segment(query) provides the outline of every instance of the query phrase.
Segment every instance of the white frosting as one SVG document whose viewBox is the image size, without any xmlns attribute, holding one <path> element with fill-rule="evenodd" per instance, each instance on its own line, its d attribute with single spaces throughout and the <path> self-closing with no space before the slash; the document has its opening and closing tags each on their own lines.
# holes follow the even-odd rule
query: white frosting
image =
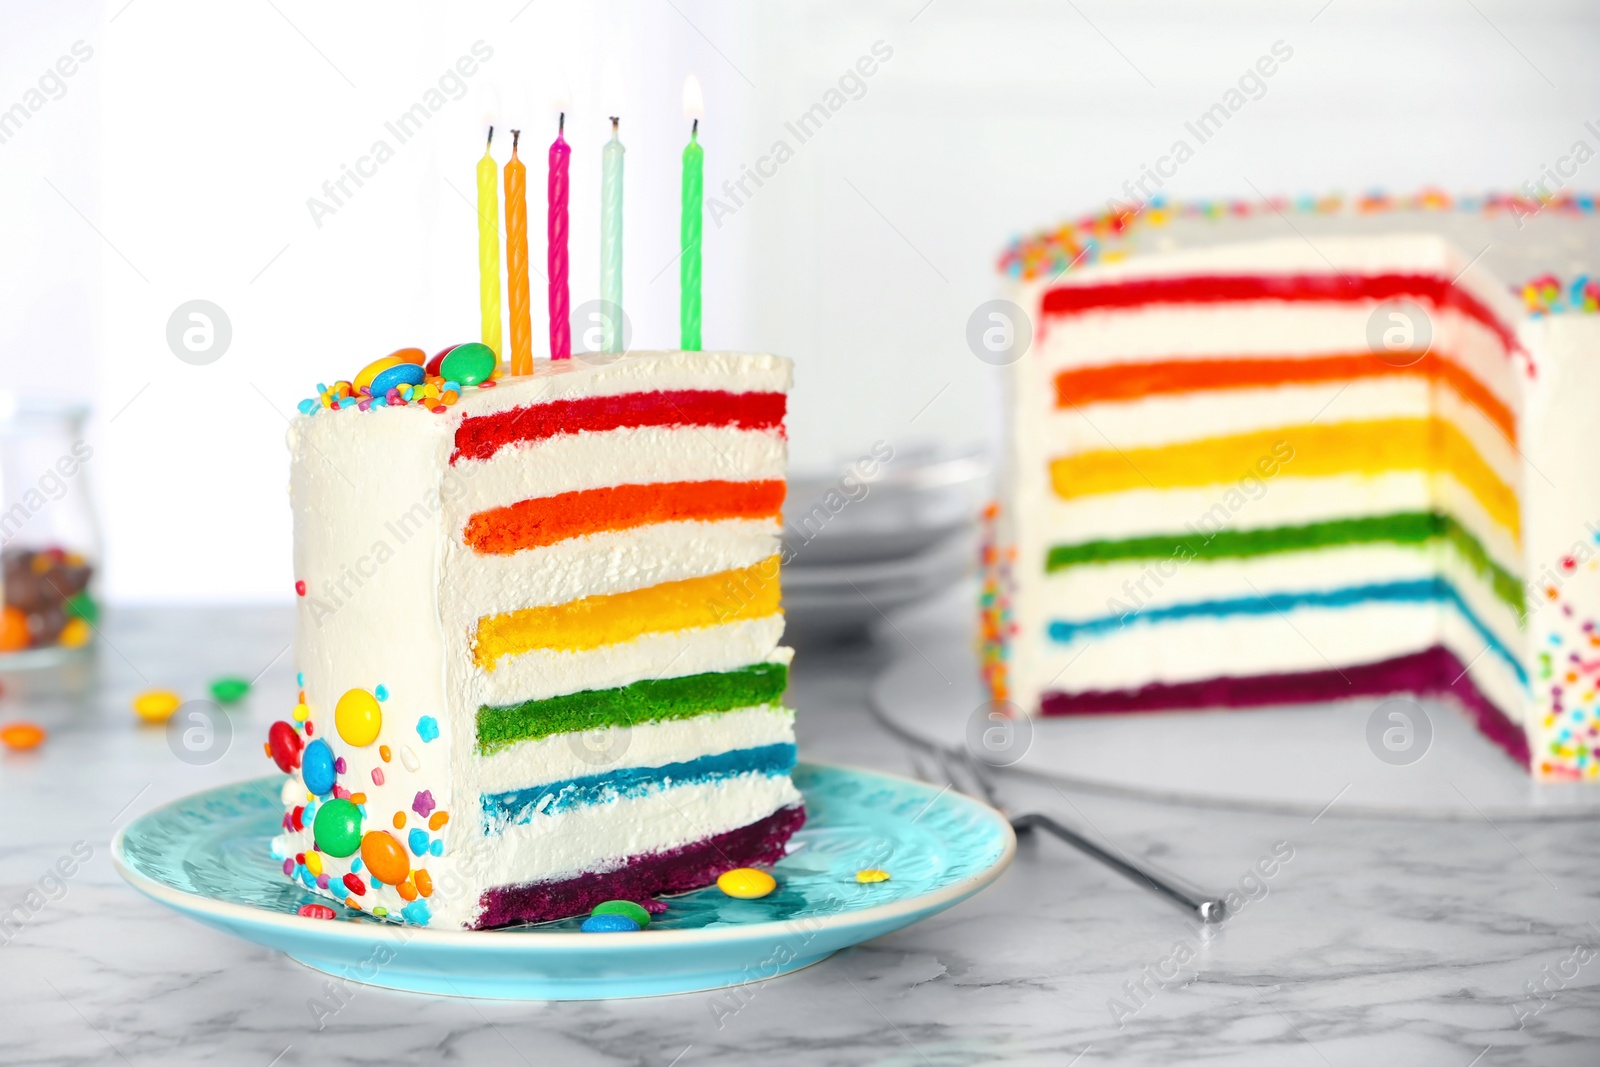
<svg viewBox="0 0 1600 1067">
<path fill-rule="evenodd" d="M 479 618 L 538 605 L 558 605 L 588 596 L 618 593 L 753 565 L 780 552 L 780 525 L 776 520 L 729 520 L 725 521 L 664 523 L 589 535 L 509 555 L 480 555 L 453 541 L 446 551 L 454 578 L 442 599 L 447 620 L 453 625 L 473 626 Z"/>
<path fill-rule="evenodd" d="M 641 427 L 596 433 L 585 432 L 505 446 L 487 460 L 460 459 L 452 467 L 463 488 L 459 497 L 451 501 L 451 512 L 461 524 L 474 512 L 533 498 L 616 485 L 713 479 L 734 481 L 783 479 L 786 460 L 786 439 L 774 432 L 712 427 Z"/>
<path fill-rule="evenodd" d="M 793 712 L 783 708 L 757 707 L 630 726 L 617 726 L 579 733 L 557 735 L 521 742 L 478 759 L 476 785 L 481 793 L 499 793 L 629 768 L 649 768 L 739 749 L 794 742 Z"/>
<path fill-rule="evenodd" d="M 675 790 L 694 817 L 679 817 L 658 797 L 575 811 L 489 841 L 483 837 L 477 799 L 486 773 L 496 782 L 513 781 L 525 756 L 528 783 L 558 767 L 564 739 L 519 746 L 486 761 L 475 753 L 475 715 L 480 704 L 510 704 L 567 692 L 784 659 L 781 617 L 649 638 L 580 654 L 513 656 L 500 671 L 483 672 L 470 661 L 470 618 L 718 571 L 765 557 L 777 549 L 774 523 L 684 523 L 588 538 L 489 560 L 460 550 L 459 535 L 470 511 L 576 489 L 661 480 L 782 478 L 785 448 L 782 434 L 694 429 L 588 432 L 502 449 L 492 460 L 449 463 L 461 420 L 554 399 L 670 389 L 787 391 L 791 365 L 778 357 L 721 353 L 641 353 L 604 365 L 538 362 L 535 375 L 468 391 L 442 415 L 414 406 L 319 413 L 294 419 L 289 434 L 296 576 L 310 588 L 298 601 L 296 659 L 310 712 L 309 731 L 347 761 L 338 785 L 366 797 L 363 830 L 387 830 L 406 845 L 410 831 L 428 826 L 412 807 L 423 790 L 450 820 L 428 837 L 444 841 L 444 855 L 409 859 L 427 868 L 436 890 L 426 901 L 434 925 L 471 924 L 484 888 L 578 873 L 587 862 L 668 847 L 746 824 L 799 799 L 786 777 Z M 742 747 L 748 736 L 792 737 L 785 715 L 742 713 L 710 717 L 704 724 L 635 727 L 638 753 L 707 752 Z M 359 749 L 338 736 L 332 709 L 343 692 L 386 688 L 379 738 Z M 362 907 L 398 912 L 406 902 L 363 872 Z M 311 828 L 282 836 L 274 851 L 290 857 L 311 847 Z M 351 861 L 322 857 L 335 896 Z M 307 799 L 296 775 L 285 788 L 286 806 Z M 435 721 L 439 736 L 427 742 L 417 728 L 424 715 Z M 548 821 L 578 829 L 569 842 Z M 405 828 L 392 827 L 396 812 L 405 814 Z"/>
</svg>

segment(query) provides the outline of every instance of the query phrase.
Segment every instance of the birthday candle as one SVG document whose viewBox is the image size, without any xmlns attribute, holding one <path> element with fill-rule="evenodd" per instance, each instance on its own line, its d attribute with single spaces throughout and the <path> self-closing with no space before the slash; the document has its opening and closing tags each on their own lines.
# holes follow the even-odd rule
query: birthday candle
<svg viewBox="0 0 1600 1067">
<path fill-rule="evenodd" d="M 602 157 L 601 276 L 602 326 L 602 348 L 605 353 L 621 353 L 623 349 L 622 298 L 622 222 L 624 149 L 618 137 L 619 118 L 612 116 L 612 139 L 604 146 Z"/>
<path fill-rule="evenodd" d="M 519 130 L 513 130 L 513 153 L 504 170 L 506 202 L 507 256 L 507 281 L 511 351 L 511 374 L 526 375 L 533 373 L 533 359 L 531 349 L 531 320 L 527 231 L 526 168 L 518 157 Z"/>
<path fill-rule="evenodd" d="M 680 276 L 680 348 L 685 351 L 699 351 L 701 347 L 701 256 L 703 200 L 703 151 L 697 141 L 698 119 L 694 119 L 691 138 L 683 153 Z"/>
<path fill-rule="evenodd" d="M 476 169 L 478 199 L 479 231 L 481 339 L 499 358 L 502 344 L 500 308 L 499 245 L 498 219 L 497 168 L 490 151 L 494 128 L 490 126 L 485 152 Z"/>
<path fill-rule="evenodd" d="M 564 112 L 559 119 L 558 134 L 549 151 L 548 196 L 548 244 L 547 248 L 550 358 L 554 360 L 571 358 L 568 263 L 569 168 L 571 151 L 564 139 Z"/>
</svg>

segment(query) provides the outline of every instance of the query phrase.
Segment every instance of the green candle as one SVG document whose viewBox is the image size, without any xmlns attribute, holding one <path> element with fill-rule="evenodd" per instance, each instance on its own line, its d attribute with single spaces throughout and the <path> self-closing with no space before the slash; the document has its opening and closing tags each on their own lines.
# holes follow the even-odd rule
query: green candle
<svg viewBox="0 0 1600 1067">
<path fill-rule="evenodd" d="M 611 117 L 612 137 L 602 150 L 601 257 L 602 351 L 613 355 L 623 351 L 624 333 L 622 319 L 622 226 L 624 149 L 618 137 L 618 118 Z"/>
<path fill-rule="evenodd" d="M 698 122 L 696 118 L 692 127 L 690 140 L 683 153 L 680 278 L 680 348 L 685 351 L 701 351 L 701 250 L 703 217 L 703 173 L 704 153 L 697 140 Z"/>
</svg>

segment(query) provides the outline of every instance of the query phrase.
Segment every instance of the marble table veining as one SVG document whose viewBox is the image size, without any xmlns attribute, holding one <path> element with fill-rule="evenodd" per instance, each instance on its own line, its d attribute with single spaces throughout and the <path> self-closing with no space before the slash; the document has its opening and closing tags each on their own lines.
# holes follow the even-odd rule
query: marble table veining
<svg viewBox="0 0 1600 1067">
<path fill-rule="evenodd" d="M 29 717 L 52 730 L 43 750 L 0 757 L 0 1064 L 378 1064 L 747 1065 L 755 1063 L 928 1065 L 1150 1063 L 1503 1065 L 1600 1063 L 1600 823 L 1419 823 L 1191 810 L 1015 783 L 1006 801 L 1067 818 L 1135 856 L 1237 897 L 1239 912 L 1220 930 L 1199 931 L 1168 905 L 1050 840 L 1025 842 L 1012 869 L 990 890 L 938 917 L 763 986 L 637 1001 L 509 1004 L 414 996 L 338 982 L 276 954 L 191 923 L 131 891 L 110 868 L 107 843 L 118 824 L 175 796 L 263 771 L 260 739 L 293 700 L 287 611 L 208 609 L 116 612 L 83 696 L 51 692 L 41 679 L 5 677 L 0 722 Z M 791 689 L 805 758 L 908 772 L 907 754 L 868 717 L 866 695 L 885 648 L 801 649 Z M 150 684 L 198 695 L 215 674 L 264 672 L 223 755 L 210 764 L 179 761 L 159 728 L 140 727 L 127 709 L 130 695 Z"/>
</svg>

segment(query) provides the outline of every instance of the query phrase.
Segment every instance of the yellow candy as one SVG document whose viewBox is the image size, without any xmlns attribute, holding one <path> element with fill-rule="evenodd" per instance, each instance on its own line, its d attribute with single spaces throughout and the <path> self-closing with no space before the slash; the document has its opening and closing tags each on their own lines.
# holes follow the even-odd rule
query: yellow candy
<svg viewBox="0 0 1600 1067">
<path fill-rule="evenodd" d="M 776 888 L 776 881 L 770 874 L 751 868 L 739 868 L 723 873 L 717 880 L 717 887 L 728 896 L 743 899 L 754 899 L 766 896 Z"/>
<path fill-rule="evenodd" d="M 392 356 L 388 356 L 373 361 L 364 367 L 355 377 L 352 383 L 354 392 L 359 392 L 362 388 L 369 387 L 376 376 L 383 371 L 395 366 L 401 365 L 403 361 Z"/>
<path fill-rule="evenodd" d="M 69 648 L 78 648 L 87 644 L 90 639 L 92 632 L 87 622 L 79 617 L 69 620 L 59 636 L 59 643 L 63 646 Z"/>
<path fill-rule="evenodd" d="M 309 710 L 307 705 L 302 702 L 296 705 L 292 712 L 292 716 L 296 721 L 303 722 L 309 717 Z"/>
<path fill-rule="evenodd" d="M 313 851 L 306 851 L 304 854 L 304 864 L 314 877 L 322 874 L 322 862 L 320 853 Z"/>
<path fill-rule="evenodd" d="M 340 698 L 335 709 L 335 726 L 340 737 L 349 744 L 356 747 L 363 747 L 375 741 L 382 726 L 382 712 L 379 703 L 371 693 L 363 689 L 351 689 Z"/>
<path fill-rule="evenodd" d="M 883 882 L 890 879 L 889 873 L 879 869 L 861 869 L 856 874 L 856 881 L 863 884 Z"/>
<path fill-rule="evenodd" d="M 137 715 L 146 722 L 157 723 L 166 722 L 182 703 L 182 698 L 178 693 L 168 690 L 149 690 L 139 694 L 134 698 L 132 706 Z"/>
</svg>

